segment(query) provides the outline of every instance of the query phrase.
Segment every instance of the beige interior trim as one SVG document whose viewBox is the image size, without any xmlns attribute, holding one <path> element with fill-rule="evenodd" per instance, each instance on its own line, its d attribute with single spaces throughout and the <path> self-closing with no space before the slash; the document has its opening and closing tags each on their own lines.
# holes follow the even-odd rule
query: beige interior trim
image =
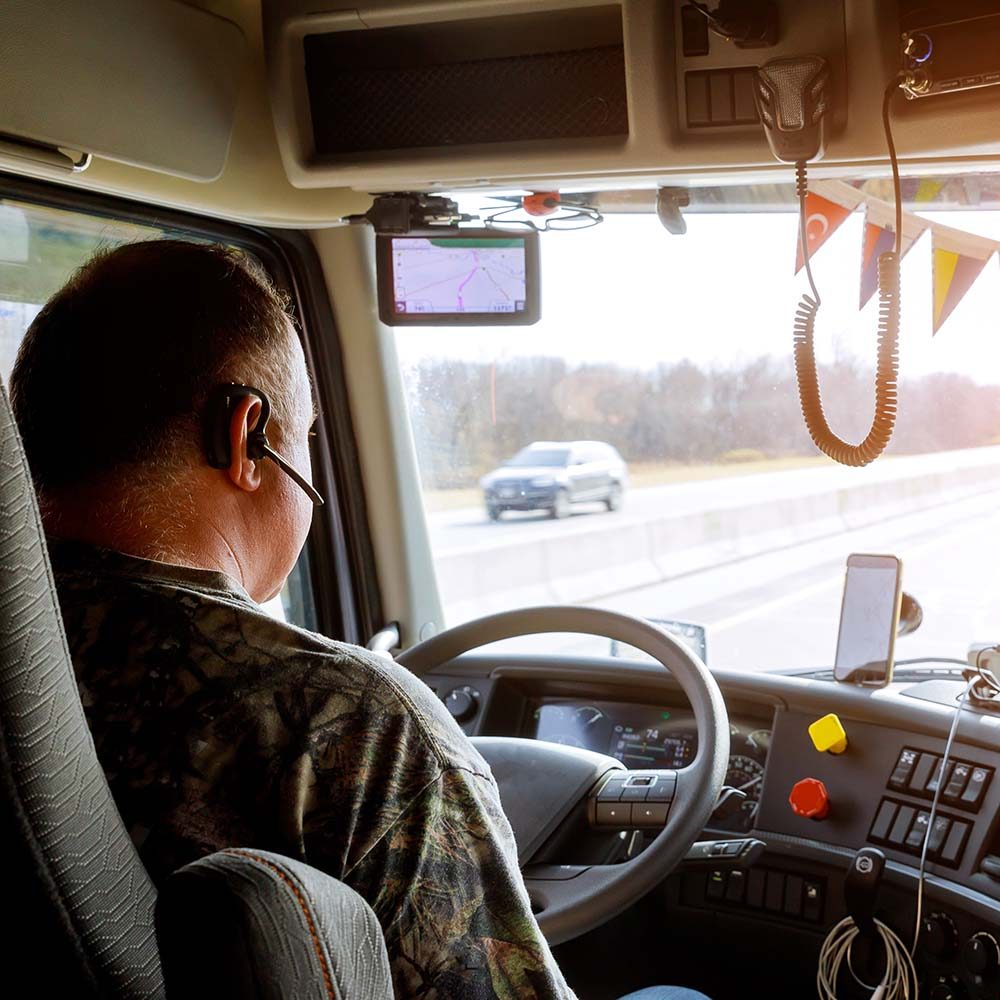
<svg viewBox="0 0 1000 1000">
<path fill-rule="evenodd" d="M 395 333 L 378 320 L 374 279 L 374 239 L 368 227 L 338 227 L 314 232 L 313 240 L 320 257 L 339 333 L 362 477 L 364 485 L 385 622 L 399 621 L 404 649 L 441 628 L 443 620 L 428 536 L 417 462 L 394 343 Z"/>
</svg>

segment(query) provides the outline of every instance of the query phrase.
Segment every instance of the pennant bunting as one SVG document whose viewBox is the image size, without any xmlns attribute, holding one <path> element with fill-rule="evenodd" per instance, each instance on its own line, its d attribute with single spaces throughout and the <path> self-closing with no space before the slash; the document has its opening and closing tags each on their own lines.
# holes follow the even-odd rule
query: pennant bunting
<svg viewBox="0 0 1000 1000">
<path fill-rule="evenodd" d="M 881 254 L 893 250 L 895 246 L 895 208 L 879 201 L 869 201 L 866 206 L 865 224 L 863 231 L 859 309 L 864 307 L 877 290 L 878 278 L 878 259 Z M 927 227 L 927 222 L 909 213 L 903 213 L 903 236 L 901 250 L 901 258 L 905 256 L 916 240 Z"/>
<path fill-rule="evenodd" d="M 902 178 L 901 183 L 901 191 L 905 202 L 919 204 L 924 204 L 933 202 L 944 187 L 945 180 L 933 178 Z"/>
<path fill-rule="evenodd" d="M 806 241 L 811 259 L 820 248 L 848 217 L 862 200 L 860 193 L 847 185 L 840 186 L 839 182 L 827 183 L 827 189 L 820 185 L 816 185 L 817 190 L 810 189 L 806 195 Z M 800 238 L 797 242 L 795 274 L 805 266 Z"/>
<path fill-rule="evenodd" d="M 933 315 L 932 332 L 936 334 L 974 283 L 998 247 L 996 242 L 947 227 L 934 225 L 932 229 L 933 240 L 932 251 L 933 281 Z"/>
<path fill-rule="evenodd" d="M 812 255 L 860 204 L 866 205 L 862 239 L 860 304 L 863 308 L 877 290 L 878 257 L 895 246 L 895 205 L 878 198 L 870 189 L 878 182 L 866 181 L 863 187 L 836 180 L 822 180 L 811 184 L 806 203 L 808 215 L 807 244 Z M 937 223 L 904 210 L 901 250 L 904 257 L 925 230 L 932 232 L 933 299 L 932 328 L 935 335 L 973 285 L 992 256 L 1000 251 L 1000 242 Z M 904 180 L 905 200 L 918 204 L 939 201 L 950 182 L 934 179 Z M 799 250 L 796 271 L 804 264 Z"/>
<path fill-rule="evenodd" d="M 810 257 L 814 257 L 817 251 L 848 217 L 852 211 L 809 191 L 806 196 L 807 219 L 806 224 L 806 240 Z M 795 274 L 799 272 L 804 265 L 803 251 L 800 238 L 797 243 Z"/>
</svg>

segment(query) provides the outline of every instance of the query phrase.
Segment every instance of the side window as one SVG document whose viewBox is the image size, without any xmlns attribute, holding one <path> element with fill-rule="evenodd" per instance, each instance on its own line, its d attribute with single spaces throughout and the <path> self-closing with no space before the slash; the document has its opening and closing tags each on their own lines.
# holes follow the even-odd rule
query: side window
<svg viewBox="0 0 1000 1000">
<path fill-rule="evenodd" d="M 45 302 L 95 250 L 134 241 L 168 237 L 192 239 L 191 234 L 32 204 L 0 197 L 0 377 L 7 383 L 23 335 Z M 274 617 L 311 629 L 316 627 L 307 555 L 304 551 L 280 595 L 263 606 Z"/>
</svg>

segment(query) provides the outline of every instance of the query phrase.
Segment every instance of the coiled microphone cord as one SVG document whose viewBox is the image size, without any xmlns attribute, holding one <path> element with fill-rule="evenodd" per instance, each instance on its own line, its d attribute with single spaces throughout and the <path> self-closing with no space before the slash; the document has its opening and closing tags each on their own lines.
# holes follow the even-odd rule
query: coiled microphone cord
<svg viewBox="0 0 1000 1000">
<path fill-rule="evenodd" d="M 796 164 L 796 188 L 799 204 L 800 242 L 806 271 L 812 295 L 804 294 L 795 313 L 793 351 L 801 408 L 810 437 L 822 453 L 843 465 L 858 467 L 867 465 L 882 453 L 891 439 L 898 410 L 898 376 L 899 362 L 898 343 L 900 320 L 900 287 L 899 270 L 902 246 L 902 204 L 898 165 L 889 116 L 891 98 L 899 84 L 901 76 L 897 76 L 888 85 L 883 98 L 882 117 L 892 168 L 896 215 L 895 250 L 878 256 L 879 311 L 875 387 L 875 412 L 871 428 L 862 442 L 852 445 L 842 440 L 831 430 L 823 408 L 814 345 L 815 323 L 822 302 L 812 274 L 807 237 L 807 182 L 805 161 Z"/>
</svg>

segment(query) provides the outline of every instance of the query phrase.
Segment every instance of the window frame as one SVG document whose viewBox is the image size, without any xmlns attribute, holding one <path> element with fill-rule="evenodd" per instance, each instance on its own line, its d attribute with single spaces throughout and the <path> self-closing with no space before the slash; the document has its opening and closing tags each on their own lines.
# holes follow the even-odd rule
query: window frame
<svg viewBox="0 0 1000 1000">
<path fill-rule="evenodd" d="M 166 228 L 198 238 L 228 243 L 255 254 L 278 287 L 289 296 L 314 384 L 319 412 L 312 452 L 314 481 L 328 502 L 316 511 L 304 551 L 308 585 L 319 633 L 362 646 L 382 625 L 377 572 L 370 538 L 364 487 L 356 471 L 360 469 L 338 331 L 318 256 L 312 243 L 301 231 L 246 225 L 107 195 L 103 193 L 0 173 L 0 197 L 117 221 Z"/>
</svg>

